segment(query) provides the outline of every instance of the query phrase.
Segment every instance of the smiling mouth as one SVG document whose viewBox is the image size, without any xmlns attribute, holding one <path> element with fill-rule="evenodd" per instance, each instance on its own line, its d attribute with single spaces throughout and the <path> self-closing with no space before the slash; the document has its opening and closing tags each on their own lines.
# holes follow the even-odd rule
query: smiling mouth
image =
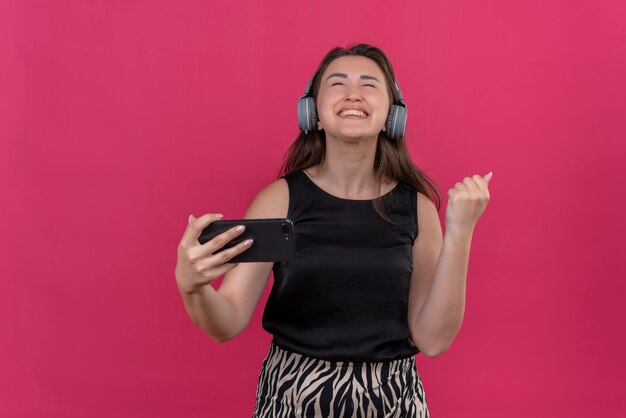
<svg viewBox="0 0 626 418">
<path fill-rule="evenodd" d="M 366 113 L 362 111 L 354 109 L 348 109 L 338 113 L 338 116 L 342 118 L 357 119 L 362 119 L 367 117 Z"/>
</svg>

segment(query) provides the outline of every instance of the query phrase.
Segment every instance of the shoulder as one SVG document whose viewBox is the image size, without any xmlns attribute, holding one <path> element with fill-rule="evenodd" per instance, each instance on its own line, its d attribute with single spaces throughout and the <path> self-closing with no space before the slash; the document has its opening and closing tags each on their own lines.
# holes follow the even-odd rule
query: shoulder
<svg viewBox="0 0 626 418">
<path fill-rule="evenodd" d="M 256 196 L 250 206 L 246 214 L 246 218 L 283 218 L 287 216 L 289 200 L 289 190 L 287 181 L 282 177 L 264 187 Z"/>
<path fill-rule="evenodd" d="M 431 210 L 434 209 L 436 213 L 436 206 L 428 196 L 418 191 L 416 191 L 417 195 L 417 202 L 418 206 L 427 207 Z"/>
<path fill-rule="evenodd" d="M 437 231 L 441 232 L 441 225 L 437 209 L 433 201 L 427 196 L 417 190 L 417 202 L 418 224 L 420 235 L 424 234 L 429 235 L 435 233 L 437 236 Z"/>
</svg>

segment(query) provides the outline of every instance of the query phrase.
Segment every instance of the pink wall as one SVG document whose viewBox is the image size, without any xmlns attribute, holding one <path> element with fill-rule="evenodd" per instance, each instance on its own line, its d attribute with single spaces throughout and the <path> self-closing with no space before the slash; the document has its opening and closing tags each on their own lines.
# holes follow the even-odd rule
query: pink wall
<svg viewBox="0 0 626 418">
<path fill-rule="evenodd" d="M 270 340 L 259 324 L 267 291 L 248 329 L 235 340 L 219 346 L 188 319 L 174 281 L 175 250 L 190 213 L 223 212 L 227 218 L 241 217 L 258 189 L 275 178 L 281 157 L 297 134 L 296 101 L 323 55 L 333 46 L 359 41 L 379 45 L 392 60 L 409 109 L 409 146 L 416 162 L 436 180 L 443 194 L 464 176 L 492 171 L 491 201 L 475 232 L 469 268 L 467 306 L 463 328 L 449 351 L 436 359 L 416 357 L 433 417 L 617 417 L 626 414 L 625 344 L 624 175 L 618 168 L 625 158 L 626 120 L 626 7 L 624 1 L 563 1 L 309 2 L 104 1 L 63 1 L 3 0 L 0 4 L 0 228 L 2 232 L 0 274 L 0 417 L 244 417 L 252 414 L 257 377 Z"/>
</svg>

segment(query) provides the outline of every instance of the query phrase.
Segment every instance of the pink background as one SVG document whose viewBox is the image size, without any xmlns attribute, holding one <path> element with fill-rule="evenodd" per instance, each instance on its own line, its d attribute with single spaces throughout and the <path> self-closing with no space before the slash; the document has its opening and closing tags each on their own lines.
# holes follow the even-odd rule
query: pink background
<svg viewBox="0 0 626 418">
<path fill-rule="evenodd" d="M 461 331 L 449 351 L 436 359 L 416 356 L 432 417 L 614 417 L 626 415 L 624 218 L 625 208 L 623 164 L 626 134 L 626 4 L 622 1 L 521 1 L 353 2 L 61 1 L 3 0 L 0 4 L 0 224 L 1 238 L 0 289 L 0 417 L 251 417 L 258 374 L 270 340 L 260 322 L 269 286 L 248 329 L 237 338 L 220 346 L 188 319 L 174 280 L 176 248 L 190 213 L 223 212 L 227 218 L 240 218 L 259 189 L 275 178 L 282 155 L 297 135 L 296 102 L 323 55 L 334 46 L 364 41 L 381 47 L 392 60 L 409 109 L 408 143 L 416 163 L 437 181 L 445 201 L 439 215 L 444 219 L 447 189 L 465 176 L 493 171 L 490 202 L 475 231 L 470 259 L 466 315 Z"/>
</svg>

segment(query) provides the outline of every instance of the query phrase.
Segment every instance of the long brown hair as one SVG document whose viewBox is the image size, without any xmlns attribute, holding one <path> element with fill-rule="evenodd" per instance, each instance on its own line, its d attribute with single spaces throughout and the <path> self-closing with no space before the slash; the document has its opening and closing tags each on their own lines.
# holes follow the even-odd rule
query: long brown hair
<svg viewBox="0 0 626 418">
<path fill-rule="evenodd" d="M 436 206 L 438 212 L 440 208 L 441 200 L 436 183 L 414 164 L 407 149 L 404 137 L 399 140 L 392 140 L 388 138 L 385 131 L 381 131 L 378 136 L 374 167 L 378 184 L 391 179 L 411 186 L 428 197 Z M 363 56 L 375 61 L 384 73 L 391 102 L 398 104 L 400 99 L 394 83 L 395 75 L 391 64 L 383 51 L 376 47 L 366 44 L 350 44 L 347 48 L 336 47 L 329 51 L 322 60 L 313 77 L 311 89 L 309 94 L 316 99 L 321 83 L 321 76 L 332 61 L 343 56 Z M 294 171 L 302 170 L 323 163 L 325 156 L 326 148 L 324 131 L 316 127 L 307 134 L 302 131 L 286 153 L 280 171 L 279 177 Z M 384 219 L 393 223 L 386 212 L 384 205 L 387 194 L 377 198 L 373 201 L 376 212 Z"/>
</svg>

